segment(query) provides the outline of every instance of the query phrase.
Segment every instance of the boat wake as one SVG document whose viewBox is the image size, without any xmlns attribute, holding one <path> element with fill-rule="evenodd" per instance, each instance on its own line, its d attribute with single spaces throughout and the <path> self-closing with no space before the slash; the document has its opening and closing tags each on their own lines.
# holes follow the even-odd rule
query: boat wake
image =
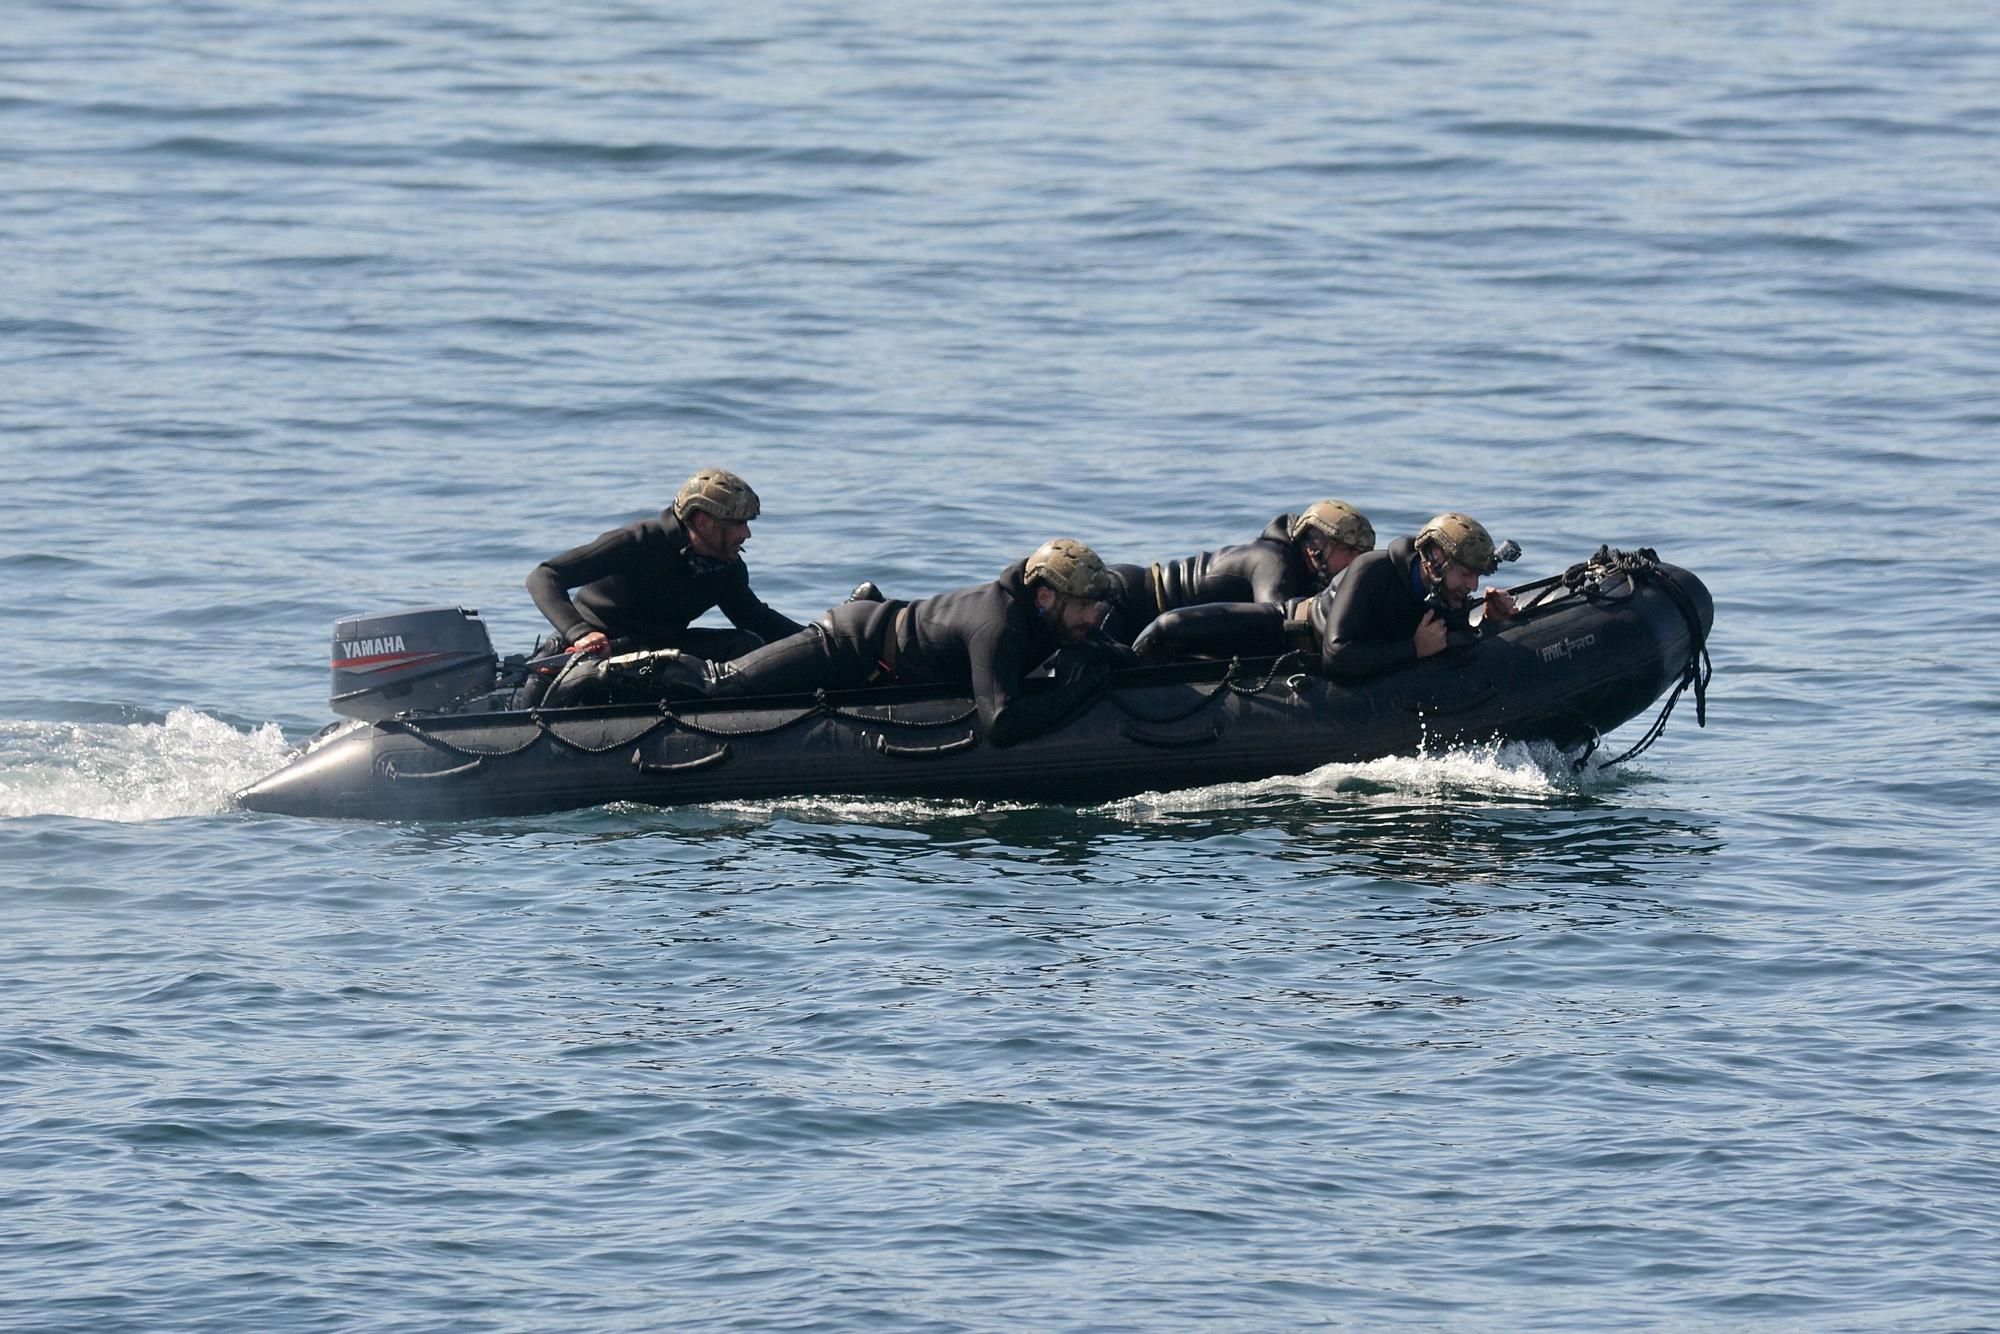
<svg viewBox="0 0 2000 1334">
<path fill-rule="evenodd" d="M 1225 811 L 1290 800 L 1399 805 L 1466 802 L 1563 800 L 1626 782 L 1627 770 L 1603 767 L 1595 757 L 1577 771 L 1574 755 L 1548 743 L 1505 743 L 1360 762 L 1332 763 L 1310 772 L 1246 782 L 1149 793 L 1082 809 L 1087 814 L 1140 822 L 1159 816 Z M 892 827 L 934 820 L 1032 811 L 1038 807 L 1018 802 L 978 802 L 938 798 L 795 797 L 710 803 L 697 808 L 710 819 L 793 820 L 817 824 L 839 823 Z"/>
<path fill-rule="evenodd" d="M 118 822 L 135 822 L 223 813 L 231 808 L 234 792 L 286 761 L 291 748 L 274 723 L 247 733 L 195 709 L 176 708 L 161 721 L 135 724 L 0 721 L 0 820 L 52 815 Z"/>
<path fill-rule="evenodd" d="M 794 796 L 778 798 L 733 800 L 706 804 L 698 809 L 716 814 L 743 817 L 755 822 L 789 820 L 812 824 L 852 824 L 883 828 L 893 828 L 935 820 L 1008 814 L 1039 809 L 1029 803 L 935 798 L 839 797 Z"/>
<path fill-rule="evenodd" d="M 1550 800 L 1580 795 L 1621 782 L 1623 770 L 1605 767 L 1594 757 L 1578 770 L 1573 755 L 1547 742 L 1515 742 L 1356 762 L 1335 762 L 1301 775 L 1282 775 L 1250 782 L 1143 794 L 1100 807 L 1104 812 L 1131 819 L 1241 806 L 1272 798 L 1338 798 L 1344 801 L 1407 803 L 1494 799 Z"/>
</svg>

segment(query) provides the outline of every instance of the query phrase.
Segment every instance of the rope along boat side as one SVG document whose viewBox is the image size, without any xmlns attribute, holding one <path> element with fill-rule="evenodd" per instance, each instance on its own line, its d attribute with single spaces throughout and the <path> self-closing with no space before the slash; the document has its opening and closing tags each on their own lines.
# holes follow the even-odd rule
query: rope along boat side
<svg viewBox="0 0 2000 1334">
<path fill-rule="evenodd" d="M 986 744 L 967 695 L 950 687 L 904 687 L 698 704 L 666 702 L 549 709 L 519 708 L 521 659 L 497 664 L 477 617 L 451 608 L 342 623 L 351 632 L 405 622 L 409 632 L 335 635 L 336 706 L 364 715 L 321 734 L 289 764 L 238 795 L 242 808 L 279 814 L 366 819 L 452 819 L 551 811 L 621 801 L 663 805 L 798 795 L 994 800 L 1087 804 L 1139 793 L 1307 772 L 1322 765 L 1492 740 L 1547 741 L 1588 754 L 1606 734 L 1669 695 L 1651 730 L 1611 763 L 1629 759 L 1657 739 L 1680 696 L 1691 688 L 1704 725 L 1712 599 L 1699 578 L 1646 552 L 1603 550 L 1561 575 L 1517 588 L 1522 613 L 1496 633 L 1382 678 L 1351 685 L 1328 680 L 1308 654 L 1137 668 L 1114 674 L 1108 691 L 1059 730 L 1003 749 Z M 389 674 L 371 688 L 354 677 L 386 667 Z"/>
</svg>

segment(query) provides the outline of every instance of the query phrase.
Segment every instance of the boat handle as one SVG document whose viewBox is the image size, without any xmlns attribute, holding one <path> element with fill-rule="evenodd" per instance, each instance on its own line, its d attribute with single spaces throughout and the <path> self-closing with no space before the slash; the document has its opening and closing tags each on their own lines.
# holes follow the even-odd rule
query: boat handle
<svg viewBox="0 0 2000 1334">
<path fill-rule="evenodd" d="M 381 771 L 384 777 L 393 782 L 428 781 L 469 776 L 481 770 L 485 760 L 484 756 L 471 758 L 468 762 L 451 768 L 425 772 L 406 772 L 399 770 L 393 758 L 384 760 Z"/>
<path fill-rule="evenodd" d="M 890 742 L 885 735 L 877 734 L 875 741 L 875 749 L 884 756 L 895 758 L 919 759 L 934 758 L 970 749 L 977 746 L 979 738 L 974 734 L 934 746 L 906 746 Z"/>
<path fill-rule="evenodd" d="M 639 774 L 647 776 L 666 776 L 698 770 L 726 760 L 731 754 L 730 748 L 726 743 L 710 754 L 686 761 L 667 763 L 652 763 L 645 760 L 640 750 L 635 747 L 631 757 L 632 766 Z"/>
<path fill-rule="evenodd" d="M 1214 742 L 1222 736 L 1225 725 L 1220 716 L 1212 719 L 1204 730 L 1191 733 L 1170 733 L 1149 729 L 1143 726 L 1129 724 L 1121 729 L 1121 734 L 1127 739 L 1142 745 L 1169 749 L 1188 748 Z"/>
</svg>

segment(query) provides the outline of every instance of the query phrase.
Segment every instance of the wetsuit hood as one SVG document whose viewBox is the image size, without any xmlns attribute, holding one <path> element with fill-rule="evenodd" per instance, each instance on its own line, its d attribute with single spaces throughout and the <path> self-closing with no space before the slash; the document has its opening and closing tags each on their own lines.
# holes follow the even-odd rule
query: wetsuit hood
<svg viewBox="0 0 2000 1334">
<path fill-rule="evenodd" d="M 698 558 L 693 551 L 690 536 L 682 522 L 669 507 L 661 511 L 658 518 L 664 540 L 669 550 L 691 565 Z"/>
<path fill-rule="evenodd" d="M 1420 576 L 1413 574 L 1418 561 L 1414 539 L 1406 536 L 1395 539 L 1382 549 L 1383 555 L 1397 570 L 1400 576 L 1400 586 L 1413 589 L 1420 599 L 1429 591 L 1422 583 Z"/>
<path fill-rule="evenodd" d="M 1283 553 L 1285 565 L 1290 572 L 1289 583 L 1299 588 L 1301 592 L 1312 592 L 1326 587 L 1319 572 L 1307 558 L 1302 545 L 1292 537 L 1292 532 L 1297 523 L 1297 516 L 1286 512 L 1278 516 L 1269 523 L 1256 541 L 1274 543 Z"/>
<path fill-rule="evenodd" d="M 1033 587 L 1025 581 L 1025 568 L 1027 563 L 1025 559 L 1009 565 L 995 582 L 1021 610 L 1028 633 L 1027 666 L 1037 664 L 1061 647 L 1061 643 L 1036 605 Z"/>
<path fill-rule="evenodd" d="M 1282 514 L 1272 520 L 1262 532 L 1257 540 L 1273 542 L 1288 548 L 1293 546 L 1291 532 L 1297 517 L 1291 514 Z"/>
<path fill-rule="evenodd" d="M 997 581 L 1000 586 L 1032 615 L 1035 611 L 1033 591 L 1027 584 L 1025 578 L 1026 558 L 1012 563 L 1002 572 Z"/>
</svg>

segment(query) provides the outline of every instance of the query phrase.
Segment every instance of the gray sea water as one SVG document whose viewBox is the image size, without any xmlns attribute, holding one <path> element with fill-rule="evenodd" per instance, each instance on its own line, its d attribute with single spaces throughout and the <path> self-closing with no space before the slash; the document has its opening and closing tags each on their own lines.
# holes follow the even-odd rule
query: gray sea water
<svg viewBox="0 0 2000 1334">
<path fill-rule="evenodd" d="M 17 0 L 0 23 L 0 624 L 12 646 L 0 686 L 0 1322 L 13 1329 L 1577 1329 L 1967 1330 L 2000 1327 L 2000 989 L 1993 554 L 2000 525 L 2000 35 L 1976 3 L 1014 4 Z M 521 580 L 539 559 L 660 506 L 690 469 L 714 462 L 745 473 L 766 501 L 748 554 L 760 592 L 803 618 L 867 577 L 904 596 L 980 581 L 1056 534 L 1141 562 L 1249 539 L 1272 515 L 1329 494 L 1361 504 L 1386 536 L 1458 507 L 1526 547 L 1521 578 L 1556 572 L 1601 544 L 1656 547 L 1717 595 L 1711 706 L 1628 767 L 1574 775 L 1564 755 L 1527 750 L 1423 755 L 1092 809 L 805 801 L 422 826 L 321 823 L 233 813 L 228 798 L 326 720 L 325 634 L 339 615 L 440 602 L 479 606 L 504 649 L 539 630 Z"/>
</svg>

